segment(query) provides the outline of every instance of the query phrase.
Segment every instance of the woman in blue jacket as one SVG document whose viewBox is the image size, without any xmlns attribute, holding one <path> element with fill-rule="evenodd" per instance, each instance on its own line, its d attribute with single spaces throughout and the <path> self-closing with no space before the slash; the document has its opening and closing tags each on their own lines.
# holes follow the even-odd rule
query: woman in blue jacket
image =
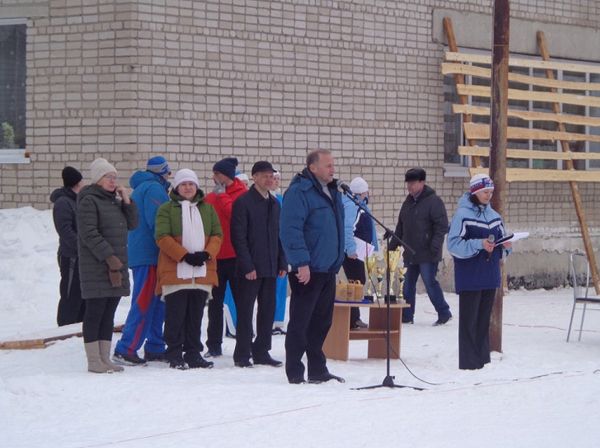
<svg viewBox="0 0 600 448">
<path fill-rule="evenodd" d="M 494 243 L 506 234 L 501 216 L 491 208 L 490 201 L 493 195 L 494 185 L 490 177 L 484 174 L 474 175 L 470 182 L 470 192 L 465 193 L 459 200 L 458 208 L 451 221 L 447 245 L 449 251 L 454 258 L 455 270 L 455 287 L 459 297 L 459 369 L 479 369 L 490 362 L 489 327 L 496 289 L 501 286 L 500 260 L 510 252 L 512 243 L 508 242 L 496 247 Z"/>
</svg>

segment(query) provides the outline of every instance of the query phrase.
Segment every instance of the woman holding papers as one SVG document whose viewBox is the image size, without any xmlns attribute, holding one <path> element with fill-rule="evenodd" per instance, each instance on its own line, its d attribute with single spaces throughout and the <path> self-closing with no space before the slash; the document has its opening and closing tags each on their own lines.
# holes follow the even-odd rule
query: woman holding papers
<svg viewBox="0 0 600 448">
<path fill-rule="evenodd" d="M 500 260 L 511 251 L 512 242 L 504 242 L 496 247 L 495 242 L 506 235 L 504 224 L 500 215 L 491 208 L 490 202 L 494 189 L 494 184 L 490 177 L 484 174 L 474 175 L 470 182 L 470 190 L 460 198 L 457 210 L 451 221 L 447 245 L 449 251 L 454 258 L 455 268 L 455 283 L 456 291 L 459 295 L 459 369 L 479 369 L 490 362 L 489 327 L 496 290 L 501 285 Z"/>
<path fill-rule="evenodd" d="M 157 211 L 155 238 L 160 249 L 157 272 L 157 293 L 161 293 L 165 304 L 164 342 L 168 345 L 165 354 L 171 368 L 184 370 L 190 368 L 211 368 L 214 363 L 204 360 L 200 353 L 200 331 L 203 312 L 208 295 L 214 285 L 218 283 L 216 268 L 216 257 L 220 249 L 223 236 L 219 219 L 213 206 L 204 201 L 205 195 L 199 188 L 198 178 L 194 172 L 188 169 L 182 169 L 175 175 L 174 188 L 170 194 L 170 201 L 162 205 Z"/>
<path fill-rule="evenodd" d="M 372 254 L 373 250 L 378 250 L 374 221 L 352 199 L 344 195 L 342 201 L 344 205 L 345 219 L 345 256 L 343 264 L 343 269 L 348 280 L 360 281 L 364 285 L 366 280 L 364 259 Z M 351 180 L 350 189 L 360 203 L 368 210 L 367 204 L 369 199 L 369 188 L 367 183 L 361 176 Z M 360 311 L 358 307 L 351 308 L 350 328 L 355 329 L 368 326 L 360 318 Z"/>
</svg>

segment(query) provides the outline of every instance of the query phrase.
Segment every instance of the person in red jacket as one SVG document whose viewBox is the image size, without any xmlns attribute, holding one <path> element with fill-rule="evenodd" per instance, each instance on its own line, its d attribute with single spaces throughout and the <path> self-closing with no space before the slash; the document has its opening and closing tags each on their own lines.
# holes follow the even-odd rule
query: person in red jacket
<svg viewBox="0 0 600 448">
<path fill-rule="evenodd" d="M 237 158 L 225 158 L 216 163 L 213 167 L 213 178 L 215 185 L 212 192 L 206 197 L 205 201 L 213 205 L 219 217 L 223 233 L 223 241 L 217 259 L 218 286 L 212 288 L 212 298 L 209 302 L 208 309 L 208 322 L 206 346 L 207 350 L 205 357 L 216 357 L 222 355 L 223 330 L 224 325 L 223 318 L 223 304 L 228 280 L 234 298 L 236 293 L 235 286 L 236 255 L 231 243 L 230 230 L 231 214 L 233 203 L 240 195 L 248 191 L 246 186 L 235 175 L 238 162 Z"/>
</svg>

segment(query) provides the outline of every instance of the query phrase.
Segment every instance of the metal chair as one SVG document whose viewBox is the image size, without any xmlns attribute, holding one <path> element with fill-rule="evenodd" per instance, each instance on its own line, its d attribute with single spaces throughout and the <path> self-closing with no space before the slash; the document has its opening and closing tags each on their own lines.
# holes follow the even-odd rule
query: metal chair
<svg viewBox="0 0 600 448">
<path fill-rule="evenodd" d="M 575 311 L 577 304 L 583 304 L 582 314 L 578 339 L 580 342 L 586 309 L 588 304 L 593 304 L 600 305 L 600 297 L 589 297 L 588 295 L 590 283 L 590 266 L 588 260 L 583 254 L 573 253 L 570 257 L 570 265 L 573 282 L 574 298 L 573 305 L 569 327 L 566 341 L 569 342 L 570 334 Z"/>
</svg>

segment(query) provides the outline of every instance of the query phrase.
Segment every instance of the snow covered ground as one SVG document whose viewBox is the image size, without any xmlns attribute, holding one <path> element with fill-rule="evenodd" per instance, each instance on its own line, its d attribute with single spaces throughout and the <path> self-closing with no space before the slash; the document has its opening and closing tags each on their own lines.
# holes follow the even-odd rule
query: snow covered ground
<svg viewBox="0 0 600 448">
<path fill-rule="evenodd" d="M 43 350 L 0 350 L 0 446 L 9 448 L 16 447 L 266 447 L 598 447 L 600 442 L 600 313 L 588 311 L 581 343 L 574 332 L 571 343 L 564 342 L 573 299 L 570 288 L 550 291 L 510 291 L 504 303 L 503 353 L 492 353 L 492 363 L 479 371 L 460 371 L 457 367 L 457 318 L 441 328 L 430 326 L 436 317 L 427 296 L 418 296 L 415 324 L 403 326 L 402 357 L 410 371 L 398 359 L 390 363 L 396 384 L 423 387 L 421 392 L 410 388 L 363 390 L 353 388 L 381 384 L 386 374 L 386 361 L 366 359 L 367 342 L 352 342 L 349 362 L 329 361 L 330 372 L 346 377 L 346 384 L 332 382 L 319 385 L 288 385 L 283 369 L 262 366 L 251 369 L 234 368 L 231 356 L 235 341 L 225 338 L 223 357 L 216 359 L 214 370 L 174 371 L 161 364 L 128 368 L 122 373 L 102 375 L 87 373 L 82 340 L 77 337 L 57 342 Z M 56 260 L 57 241 L 50 212 L 24 208 L 0 211 L 0 340 L 49 334 L 55 326 L 59 276 Z M 274 336 L 272 356 L 284 360 L 284 336 Z M 123 299 L 117 313 L 117 322 L 124 322 L 130 299 Z M 458 300 L 455 294 L 446 294 L 453 313 L 458 314 Z"/>
</svg>

